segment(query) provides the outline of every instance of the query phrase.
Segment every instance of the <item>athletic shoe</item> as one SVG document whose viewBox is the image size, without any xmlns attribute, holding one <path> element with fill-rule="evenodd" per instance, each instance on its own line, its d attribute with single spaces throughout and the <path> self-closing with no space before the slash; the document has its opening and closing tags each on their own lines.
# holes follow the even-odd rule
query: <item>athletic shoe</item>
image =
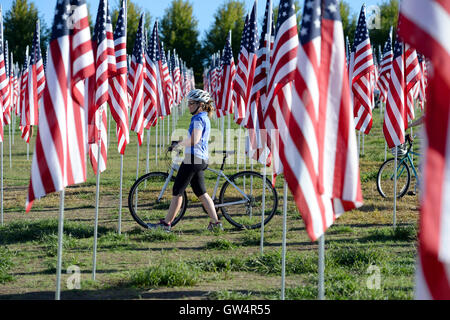
<svg viewBox="0 0 450 320">
<path fill-rule="evenodd" d="M 221 222 L 214 223 L 210 222 L 207 228 L 210 231 L 222 231 L 224 230 L 223 226 Z"/>
<path fill-rule="evenodd" d="M 159 223 L 155 224 L 149 223 L 147 224 L 148 228 L 153 230 L 160 229 L 164 230 L 165 231 L 170 232 L 171 230 L 171 225 L 164 222 L 164 219 L 161 219 Z"/>
</svg>

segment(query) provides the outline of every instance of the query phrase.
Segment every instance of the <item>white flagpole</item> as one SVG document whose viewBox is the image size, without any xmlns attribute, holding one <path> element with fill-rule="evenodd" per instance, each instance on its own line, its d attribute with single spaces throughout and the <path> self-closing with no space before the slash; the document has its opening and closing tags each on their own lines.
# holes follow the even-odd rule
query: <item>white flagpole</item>
<svg viewBox="0 0 450 320">
<path fill-rule="evenodd" d="M 161 132 L 162 148 L 163 151 L 165 148 L 165 139 L 164 135 L 165 131 L 165 123 L 164 118 L 162 122 Z M 167 119 L 167 116 L 166 117 Z"/>
<path fill-rule="evenodd" d="M 170 114 L 167 118 L 167 143 L 169 147 L 170 145 Z"/>
<path fill-rule="evenodd" d="M 155 155 L 156 167 L 156 171 L 158 168 L 158 132 L 159 126 L 158 119 L 155 121 L 157 121 L 156 125 L 155 144 Z"/>
<path fill-rule="evenodd" d="M 358 158 L 360 158 L 361 152 L 361 131 L 358 131 Z"/>
<path fill-rule="evenodd" d="M 239 125 L 238 145 L 237 148 L 238 148 L 237 153 L 237 171 L 239 171 L 239 168 L 241 156 L 240 152 L 241 146 L 241 129 L 242 129 Z"/>
<path fill-rule="evenodd" d="M 365 134 L 362 135 L 362 141 L 363 139 L 362 144 L 362 155 L 366 154 L 365 153 L 364 151 L 365 147 Z"/>
<path fill-rule="evenodd" d="M 99 119 L 98 142 L 97 164 L 96 183 L 96 200 L 95 217 L 94 236 L 93 259 L 92 280 L 96 281 L 96 257 L 97 249 L 98 227 L 99 203 L 99 190 L 100 176 L 101 154 L 101 147 L 102 141 L 101 141 L 103 117 L 103 109 L 106 107 L 103 105 L 98 109 L 99 115 Z"/>
<path fill-rule="evenodd" d="M 4 189 L 3 182 L 3 142 L 0 142 L 1 146 L 1 156 L 0 154 L 1 162 L 1 187 L 0 185 L 1 191 L 1 197 L 0 201 L 1 211 L 1 224 L 3 227 L 4 223 L 4 218 L 3 201 L 3 193 Z"/>
<path fill-rule="evenodd" d="M 225 126 L 224 117 L 223 115 L 221 118 L 221 124 L 222 140 L 222 148 L 223 150 L 227 149 L 225 147 L 225 128 L 224 130 Z"/>
<path fill-rule="evenodd" d="M 260 248 L 260 252 L 262 256 L 264 253 L 264 230 L 265 210 L 265 197 L 266 187 L 267 163 L 267 159 L 266 157 L 264 162 L 263 177 L 263 188 L 262 203 L 261 222 L 261 231 Z"/>
<path fill-rule="evenodd" d="M 150 150 L 150 146 L 151 130 L 151 126 L 150 128 L 147 132 L 147 150 L 146 167 L 146 174 L 149 173 L 149 162 Z"/>
<path fill-rule="evenodd" d="M 120 158 L 120 181 L 119 200 L 119 212 L 118 229 L 118 233 L 120 236 L 121 232 L 122 216 L 122 198 L 123 180 L 123 156 L 121 153 Z"/>
<path fill-rule="evenodd" d="M 63 189 L 60 193 L 60 208 L 59 212 L 58 231 L 58 246 L 57 253 L 56 280 L 56 287 L 55 300 L 60 300 L 61 288 L 61 278 L 62 262 L 63 240 L 64 217 L 64 200 L 65 192 Z"/>
<path fill-rule="evenodd" d="M 318 298 L 319 300 L 323 300 L 325 299 L 324 280 L 324 272 L 325 266 L 324 262 L 325 258 L 325 235 L 323 235 L 318 239 L 319 245 L 319 258 L 318 269 L 319 273 L 318 290 Z"/>
<path fill-rule="evenodd" d="M 285 300 L 285 281 L 286 259 L 286 245 L 287 223 L 287 184 L 285 179 L 284 183 L 283 192 L 283 226 L 282 247 L 282 274 L 281 295 L 281 300 Z"/>
<path fill-rule="evenodd" d="M 11 131 L 12 119 L 10 119 L 10 124 L 8 125 L 9 129 L 9 156 L 10 168 L 12 168 L 12 163 L 11 146 Z"/>
<path fill-rule="evenodd" d="M 26 143 L 27 147 L 27 162 L 29 159 L 29 143 Z"/>
<path fill-rule="evenodd" d="M 111 119 L 112 117 L 110 112 L 107 109 L 107 112 L 109 112 L 108 121 L 108 128 L 107 145 L 107 149 L 109 149 L 110 142 L 111 132 L 111 126 L 110 122 L 111 124 Z"/>
<path fill-rule="evenodd" d="M 136 180 L 138 180 L 139 176 L 139 169 L 140 147 L 139 142 L 138 140 L 137 153 L 136 169 Z"/>
<path fill-rule="evenodd" d="M 398 159 L 397 146 L 395 148 L 395 160 L 394 173 L 395 177 L 394 182 L 394 205 L 393 220 L 393 224 L 394 230 L 396 227 L 396 214 L 397 198 L 396 193 L 397 195 L 397 163 Z"/>
</svg>

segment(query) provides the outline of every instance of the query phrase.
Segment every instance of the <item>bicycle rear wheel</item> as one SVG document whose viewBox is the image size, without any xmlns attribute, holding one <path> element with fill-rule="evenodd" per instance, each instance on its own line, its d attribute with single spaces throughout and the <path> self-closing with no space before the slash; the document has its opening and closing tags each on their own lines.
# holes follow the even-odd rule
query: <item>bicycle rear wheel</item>
<svg viewBox="0 0 450 320">
<path fill-rule="evenodd" d="M 226 181 L 220 192 L 219 201 L 219 205 L 226 205 L 220 207 L 223 214 L 227 221 L 237 228 L 244 229 L 255 229 L 261 227 L 262 215 L 262 202 L 263 188 L 264 184 L 262 175 L 256 172 L 250 171 L 242 171 L 228 178 L 235 186 Z M 264 226 L 274 217 L 278 204 L 278 196 L 270 181 L 266 177 L 265 186 L 265 197 Z M 249 199 L 248 202 L 236 187 L 243 191 Z"/>
<path fill-rule="evenodd" d="M 378 191 L 382 197 L 387 198 L 387 197 L 392 198 L 394 194 L 394 182 L 395 176 L 394 172 L 395 166 L 395 159 L 389 159 L 383 163 L 379 170 L 377 178 L 377 187 Z M 401 198 L 405 195 L 409 187 L 410 183 L 410 170 L 408 166 L 405 161 L 398 160 L 397 165 L 397 198 Z"/>
<path fill-rule="evenodd" d="M 154 224 L 159 223 L 160 219 L 164 219 L 169 209 L 172 198 L 172 191 L 174 180 L 174 176 L 168 183 L 163 193 L 161 193 L 168 177 L 168 173 L 158 172 L 151 172 L 139 178 L 131 188 L 128 199 L 128 207 L 132 216 L 136 222 L 144 228 L 148 228 L 149 223 Z M 186 211 L 187 203 L 187 197 L 185 191 L 183 194 L 183 200 L 181 208 L 171 225 L 173 227 L 180 221 Z"/>
</svg>

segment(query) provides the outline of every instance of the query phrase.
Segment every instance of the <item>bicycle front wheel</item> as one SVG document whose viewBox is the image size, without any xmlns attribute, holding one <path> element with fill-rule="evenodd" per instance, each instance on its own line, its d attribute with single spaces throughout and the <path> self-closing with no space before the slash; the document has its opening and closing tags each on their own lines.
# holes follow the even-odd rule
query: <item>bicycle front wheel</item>
<svg viewBox="0 0 450 320">
<path fill-rule="evenodd" d="M 378 191 L 382 197 L 387 198 L 387 197 L 392 198 L 394 194 L 395 164 L 395 159 L 389 159 L 383 163 L 379 170 L 377 178 L 377 187 Z M 409 187 L 410 183 L 410 170 L 408 166 L 405 161 L 398 160 L 397 165 L 397 198 L 401 198 L 405 195 Z"/>
<path fill-rule="evenodd" d="M 139 178 L 131 188 L 128 199 L 128 205 L 130 213 L 136 222 L 144 228 L 148 228 L 149 223 L 154 224 L 159 223 L 160 219 L 164 219 L 168 212 L 172 198 L 172 191 L 174 180 L 173 176 L 170 181 L 167 181 L 169 175 L 167 173 L 159 172 L 151 172 Z M 180 221 L 186 211 L 187 203 L 187 199 L 186 192 L 184 192 L 182 198 L 183 198 L 181 208 L 171 225 L 173 227 Z"/>
<path fill-rule="evenodd" d="M 264 186 L 262 175 L 256 172 L 250 171 L 243 171 L 232 176 L 228 179 L 233 183 L 226 181 L 220 192 L 219 201 L 219 206 L 226 220 L 234 226 L 241 229 L 255 229 L 261 227 L 262 217 L 263 212 L 262 207 L 263 190 Z M 266 177 L 265 186 L 265 198 L 264 225 L 268 223 L 273 217 L 276 211 L 278 204 L 278 196 L 270 181 Z"/>
</svg>

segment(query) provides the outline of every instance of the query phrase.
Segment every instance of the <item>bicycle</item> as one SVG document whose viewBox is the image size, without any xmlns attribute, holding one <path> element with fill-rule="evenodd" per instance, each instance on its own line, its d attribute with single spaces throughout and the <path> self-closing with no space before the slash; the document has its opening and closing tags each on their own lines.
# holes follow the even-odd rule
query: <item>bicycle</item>
<svg viewBox="0 0 450 320">
<path fill-rule="evenodd" d="M 214 173 L 217 177 L 212 196 L 215 205 L 216 211 L 220 210 L 225 218 L 230 224 L 239 229 L 255 229 L 261 227 L 262 213 L 262 198 L 264 184 L 265 192 L 264 226 L 272 219 L 277 209 L 278 203 L 278 197 L 277 192 L 268 179 L 263 184 L 263 175 L 253 171 L 241 171 L 229 177 L 224 173 L 224 168 L 227 157 L 235 153 L 234 151 L 222 151 L 223 159 L 220 170 L 213 169 L 208 166 L 207 170 Z M 171 160 L 168 172 L 151 172 L 140 177 L 131 188 L 128 197 L 128 207 L 133 218 L 141 227 L 148 228 L 149 224 L 155 224 L 165 217 L 168 211 L 172 197 L 172 187 L 175 180 L 175 172 L 179 169 L 181 157 L 177 157 L 178 161 Z M 185 190 L 183 197 L 181 208 L 171 225 L 173 227 L 183 218 L 188 206 L 188 198 Z M 222 186 L 218 198 L 216 198 L 221 178 L 226 180 Z"/>
<path fill-rule="evenodd" d="M 405 143 L 397 147 L 390 150 L 395 157 L 395 151 L 397 148 L 397 198 L 402 198 L 407 192 L 411 182 L 411 168 L 417 182 L 416 187 L 420 182 L 419 174 L 414 165 L 411 155 L 420 156 L 420 153 L 414 152 L 411 150 L 413 145 L 413 138 L 408 134 L 405 138 L 409 146 Z M 395 158 L 392 158 L 385 161 L 381 166 L 378 172 L 377 179 L 377 187 L 378 191 L 383 198 L 387 198 L 387 195 L 391 195 L 394 194 L 394 178 Z"/>
</svg>

